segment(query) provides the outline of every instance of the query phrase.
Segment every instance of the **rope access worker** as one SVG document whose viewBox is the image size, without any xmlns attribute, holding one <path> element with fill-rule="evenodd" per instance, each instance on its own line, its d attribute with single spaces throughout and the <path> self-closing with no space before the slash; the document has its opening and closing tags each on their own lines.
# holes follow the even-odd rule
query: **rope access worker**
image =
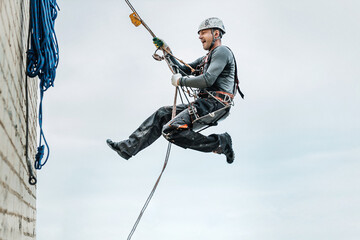
<svg viewBox="0 0 360 240">
<path fill-rule="evenodd" d="M 222 45 L 221 39 L 225 31 L 223 23 L 219 18 L 208 18 L 201 23 L 198 30 L 199 38 L 203 46 L 203 49 L 208 51 L 207 55 L 196 60 L 188 65 L 198 70 L 196 76 L 188 76 L 191 72 L 190 68 L 181 64 L 172 57 L 171 58 L 181 71 L 182 74 L 178 73 L 173 75 L 171 79 L 172 85 L 196 88 L 199 90 L 198 96 L 195 101 L 189 104 L 180 104 L 176 106 L 176 116 L 171 120 L 172 110 L 172 106 L 161 107 L 148 118 L 130 135 L 128 139 L 118 142 L 114 142 L 108 138 L 107 144 L 122 157 L 127 160 L 151 144 L 162 135 L 169 141 L 181 147 L 195 150 L 203 152 L 212 152 L 225 155 L 228 163 L 230 164 L 234 161 L 235 155 L 232 146 L 232 141 L 229 133 L 217 134 L 213 134 L 206 136 L 194 131 L 193 126 L 193 122 L 194 118 L 206 115 L 222 108 L 226 105 L 231 105 L 236 90 L 238 89 L 242 97 L 244 97 L 237 85 L 236 66 L 235 58 L 230 49 Z M 170 50 L 167 44 L 161 39 L 153 38 L 154 43 L 158 48 L 162 47 Z"/>
</svg>

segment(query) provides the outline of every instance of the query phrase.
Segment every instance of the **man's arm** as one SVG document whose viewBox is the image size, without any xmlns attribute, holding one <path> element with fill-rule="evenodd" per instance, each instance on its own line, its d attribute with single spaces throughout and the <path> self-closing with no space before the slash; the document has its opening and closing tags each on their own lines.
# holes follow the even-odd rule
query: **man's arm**
<svg viewBox="0 0 360 240">
<path fill-rule="evenodd" d="M 192 75 L 190 74 L 192 73 L 190 68 L 182 64 L 172 56 L 170 54 L 170 60 L 176 65 L 178 66 L 181 71 L 180 72 L 182 76 Z M 188 64 L 194 69 L 196 69 L 197 66 L 201 63 L 202 59 L 203 58 L 199 58 L 194 61 L 194 62 Z"/>
<path fill-rule="evenodd" d="M 180 86 L 185 86 L 199 88 L 205 88 L 210 87 L 214 84 L 218 77 L 224 69 L 228 62 L 229 57 L 229 53 L 225 47 L 217 47 L 219 48 L 213 50 L 214 52 L 212 53 L 210 65 L 204 74 L 194 77 L 182 77 L 179 82 Z"/>
</svg>

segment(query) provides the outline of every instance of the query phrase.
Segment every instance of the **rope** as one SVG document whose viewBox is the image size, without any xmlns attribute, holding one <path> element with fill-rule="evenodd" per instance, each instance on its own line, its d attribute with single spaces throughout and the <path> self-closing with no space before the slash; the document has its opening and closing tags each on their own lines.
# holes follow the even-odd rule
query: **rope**
<svg viewBox="0 0 360 240">
<path fill-rule="evenodd" d="M 129 235 L 128 236 L 127 240 L 130 240 L 136 229 L 148 205 L 154 194 L 162 176 L 163 172 L 164 172 L 167 165 L 170 154 L 171 147 L 171 143 L 169 141 L 168 145 L 165 160 L 162 170 L 154 186 L 143 207 Z"/>
<path fill-rule="evenodd" d="M 129 234 L 127 240 L 130 240 L 136 229 L 143 215 L 153 196 L 155 192 L 163 174 L 165 170 L 168 163 L 169 158 L 171 150 L 171 144 L 169 141 L 168 145 L 165 160 L 162 170 L 154 186 L 140 212 L 137 219 L 134 224 L 132 229 Z M 176 88 L 175 91 L 174 101 L 173 105 L 172 114 L 172 118 L 174 118 L 176 114 L 176 103 L 178 88 Z"/>
<path fill-rule="evenodd" d="M 148 31 L 152 36 L 152 37 L 156 37 L 156 36 L 148 26 L 143 20 L 132 5 L 128 0 L 125 0 L 125 1 L 133 12 L 135 13 L 138 18 L 141 22 L 142 24 Z"/>
<path fill-rule="evenodd" d="M 191 71 L 192 73 L 195 72 L 195 69 L 190 66 L 190 65 L 186 63 L 182 60 L 173 55 L 168 49 L 164 49 L 165 52 L 173 57 L 181 63 L 188 67 Z"/>
<path fill-rule="evenodd" d="M 29 107 L 28 80 L 28 76 L 25 76 L 25 85 L 26 111 L 26 136 L 25 153 L 26 161 L 28 169 L 29 175 L 29 181 L 28 179 L 29 184 L 34 185 L 37 183 L 37 180 L 34 174 L 31 162 L 29 158 Z M 29 32 L 28 39 L 27 48 L 29 47 L 30 35 L 30 33 Z"/>
<path fill-rule="evenodd" d="M 25 88 L 26 108 L 26 136 L 25 151 L 25 155 L 28 171 L 29 175 L 29 179 L 28 181 L 30 185 L 34 185 L 37 183 L 37 179 L 36 178 L 33 170 L 31 161 L 29 157 L 29 98 L 28 81 L 28 77 L 26 74 L 26 69 L 25 72 Z M 27 41 L 27 52 L 29 49 L 30 43 L 31 27 L 31 23 L 29 20 L 29 27 Z M 30 13 L 30 8 L 29 10 L 29 15 Z"/>
<path fill-rule="evenodd" d="M 32 78 L 38 76 L 40 80 L 39 85 L 40 90 L 39 121 L 40 133 L 38 151 L 35 157 L 35 168 L 38 169 L 45 165 L 49 157 L 50 151 L 49 146 L 45 138 L 42 126 L 42 106 L 44 93 L 49 87 L 53 87 L 59 59 L 59 51 L 58 44 L 54 29 L 55 20 L 57 16 L 57 11 L 60 10 L 55 0 L 30 0 L 30 26 L 29 31 L 31 34 L 31 45 L 27 52 L 27 75 Z M 47 151 L 46 159 L 42 163 L 42 159 L 44 156 L 45 146 Z M 41 144 L 43 140 L 45 145 Z"/>
<path fill-rule="evenodd" d="M 159 183 L 168 163 L 169 158 L 171 149 L 171 144 L 169 141 L 168 145 L 164 164 L 161 172 L 154 186 L 141 210 L 137 219 L 134 224 L 132 229 L 129 234 L 127 240 L 131 239 L 142 217 L 152 198 L 156 190 Z M 137 17 L 152 36 L 153 37 L 157 37 L 141 18 L 135 9 L 132 5 L 128 0 L 125 0 L 125 1 L 133 12 L 135 13 Z M 166 57 L 166 55 L 167 51 L 163 48 L 160 49 L 163 51 L 163 55 L 165 56 L 165 60 L 171 72 L 174 74 L 179 71 L 178 70 L 178 69 L 174 67 L 174 65 L 169 58 Z M 174 100 L 172 112 L 172 117 L 173 119 L 176 115 L 176 102 L 178 94 L 178 90 L 180 92 L 178 87 L 176 87 L 175 90 Z M 181 94 L 179 94 L 180 96 L 181 98 Z"/>
<path fill-rule="evenodd" d="M 168 163 L 169 158 L 171 149 L 171 144 L 169 141 L 168 145 L 164 164 L 161 172 L 154 186 L 140 212 L 137 219 L 134 224 L 132 229 L 129 235 L 128 236 L 127 240 L 130 240 L 136 229 L 144 213 L 154 194 Z M 176 115 L 176 102 L 179 89 L 176 86 L 175 91 L 175 93 L 172 111 L 172 117 L 173 119 Z M 172 65 L 168 59 L 166 59 L 166 61 L 170 69 L 174 74 L 175 72 L 175 71 L 172 67 Z"/>
<path fill-rule="evenodd" d="M 37 183 L 37 180 L 34 174 L 31 162 L 29 158 L 29 105 L 28 86 L 28 78 L 26 75 L 25 80 L 25 88 L 26 94 L 25 92 L 26 98 L 26 136 L 25 153 L 26 161 L 28 169 L 29 175 L 29 181 L 28 179 L 29 184 L 34 185 Z"/>
</svg>

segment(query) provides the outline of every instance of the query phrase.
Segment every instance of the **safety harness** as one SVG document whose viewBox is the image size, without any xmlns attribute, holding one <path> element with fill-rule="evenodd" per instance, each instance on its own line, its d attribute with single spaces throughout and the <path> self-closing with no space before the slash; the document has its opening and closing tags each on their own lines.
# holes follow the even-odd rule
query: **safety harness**
<svg viewBox="0 0 360 240">
<path fill-rule="evenodd" d="M 210 64 L 213 51 L 212 49 L 206 56 L 204 56 L 202 61 L 196 68 L 196 73 L 195 71 L 196 76 L 199 75 L 203 74 L 207 69 Z M 232 51 L 229 47 L 226 46 L 230 51 L 232 54 L 234 61 L 235 66 L 234 81 L 233 97 L 235 96 L 238 91 L 240 95 L 244 100 L 244 95 L 240 89 L 238 76 L 237 65 L 235 57 Z"/>
<path fill-rule="evenodd" d="M 188 110 L 190 115 L 192 119 L 193 129 L 199 132 L 204 130 L 212 126 L 217 126 L 218 122 L 226 118 L 229 114 L 230 108 L 233 104 L 233 99 L 238 91 L 240 95 L 244 99 L 244 95 L 241 91 L 239 85 L 239 81 L 237 73 L 237 66 L 234 54 L 229 47 L 227 47 L 232 54 L 234 61 L 235 66 L 233 94 L 227 92 L 219 91 L 210 91 L 203 89 L 198 92 L 193 94 L 195 98 L 212 98 L 216 100 L 221 103 L 223 107 L 215 111 L 203 116 L 199 116 L 198 112 L 193 102 L 189 104 Z M 200 64 L 196 68 L 195 72 L 192 74 L 196 76 L 204 74 L 210 64 L 213 51 L 212 49 L 206 56 L 204 56 Z"/>
</svg>

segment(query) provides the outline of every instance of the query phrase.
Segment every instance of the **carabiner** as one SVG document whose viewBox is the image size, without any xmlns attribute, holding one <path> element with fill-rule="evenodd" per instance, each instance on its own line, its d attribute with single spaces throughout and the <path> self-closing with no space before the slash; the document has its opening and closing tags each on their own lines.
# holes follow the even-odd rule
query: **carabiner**
<svg viewBox="0 0 360 240">
<path fill-rule="evenodd" d="M 161 55 L 157 54 L 157 51 L 161 48 L 157 48 L 153 55 L 152 56 L 155 60 L 160 61 L 164 60 L 164 56 L 159 56 Z"/>
</svg>

